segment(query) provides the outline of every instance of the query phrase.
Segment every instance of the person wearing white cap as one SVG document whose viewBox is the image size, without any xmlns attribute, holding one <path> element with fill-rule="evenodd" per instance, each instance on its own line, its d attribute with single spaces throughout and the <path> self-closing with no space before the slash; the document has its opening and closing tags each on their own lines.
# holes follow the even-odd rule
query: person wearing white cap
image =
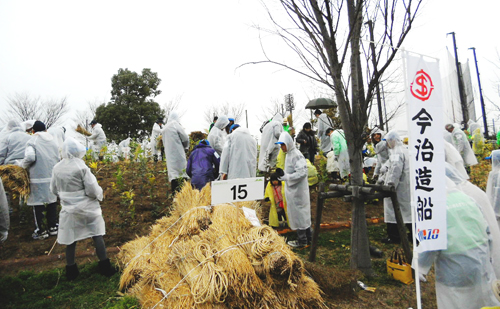
<svg viewBox="0 0 500 309">
<path fill-rule="evenodd" d="M 102 148 L 106 146 L 106 136 L 102 128 L 102 125 L 95 120 L 92 120 L 90 124 L 92 128 L 92 135 L 87 138 L 93 141 L 93 145 L 92 149 L 94 153 L 94 156 L 96 156 L 101 160 L 103 159 L 103 155 L 101 153 Z"/>
</svg>

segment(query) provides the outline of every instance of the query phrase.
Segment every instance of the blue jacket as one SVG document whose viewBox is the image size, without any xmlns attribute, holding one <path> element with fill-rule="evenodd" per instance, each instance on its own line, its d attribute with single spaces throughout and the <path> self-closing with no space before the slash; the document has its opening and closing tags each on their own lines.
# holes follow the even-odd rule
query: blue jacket
<svg viewBox="0 0 500 309">
<path fill-rule="evenodd" d="M 194 188 L 201 190 L 207 183 L 212 181 L 216 179 L 219 173 L 220 158 L 213 148 L 208 145 L 198 144 L 193 150 L 188 160 L 186 172 L 191 179 L 191 183 Z"/>
</svg>

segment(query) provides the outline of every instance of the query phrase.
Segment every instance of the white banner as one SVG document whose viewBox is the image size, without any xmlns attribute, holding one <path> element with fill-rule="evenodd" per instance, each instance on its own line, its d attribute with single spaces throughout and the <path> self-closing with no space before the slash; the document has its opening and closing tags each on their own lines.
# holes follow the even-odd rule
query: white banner
<svg viewBox="0 0 500 309">
<path fill-rule="evenodd" d="M 418 252 L 447 249 L 446 191 L 445 160 L 443 136 L 444 125 L 443 120 L 443 109 L 441 80 L 439 70 L 439 62 L 434 60 L 429 62 L 420 56 L 412 56 L 406 53 L 407 75 L 406 95 L 409 126 L 409 137 L 408 148 L 410 156 L 410 166 L 412 201 L 412 208 L 415 213 L 415 217 L 417 237 L 419 241 Z"/>
<path fill-rule="evenodd" d="M 259 177 L 257 178 L 233 179 L 225 181 L 212 181 L 212 191 L 211 195 L 212 199 L 211 204 L 215 205 L 223 203 L 247 201 L 264 199 L 264 177 Z"/>
</svg>

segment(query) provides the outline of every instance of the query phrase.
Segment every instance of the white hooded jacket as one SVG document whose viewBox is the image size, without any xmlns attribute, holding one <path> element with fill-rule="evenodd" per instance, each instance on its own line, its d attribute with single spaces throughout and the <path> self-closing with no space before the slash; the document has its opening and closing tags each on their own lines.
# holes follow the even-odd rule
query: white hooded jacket
<svg viewBox="0 0 500 309">
<path fill-rule="evenodd" d="M 226 127 L 229 123 L 228 117 L 224 115 L 220 116 L 212 129 L 209 134 L 207 138 L 211 147 L 217 152 L 219 156 L 221 156 L 226 138 L 227 138 L 227 134 L 225 129 Z"/>
<path fill-rule="evenodd" d="M 447 213 L 447 235 L 442 235 L 447 237 L 447 250 L 427 251 L 419 254 L 418 261 L 422 274 L 427 274 L 433 264 L 435 265 L 437 305 L 438 309 L 475 309 L 485 307 L 500 306 L 500 302 L 495 297 L 491 285 L 496 278 L 490 258 L 487 230 L 487 224 L 474 200 L 457 188 L 451 180 L 447 180 L 447 197 L 446 201 Z"/>
<path fill-rule="evenodd" d="M 486 193 L 494 210 L 499 227 L 500 227 L 500 150 L 494 150 L 491 154 L 492 165 L 492 169 L 490 173 L 489 173 L 486 191 Z"/>
<path fill-rule="evenodd" d="M 471 147 L 469 143 L 466 135 L 460 128 L 459 124 L 453 124 L 454 129 L 451 134 L 452 136 L 452 144 L 458 151 L 462 157 L 466 166 L 470 166 L 478 164 L 478 162 Z"/>
<path fill-rule="evenodd" d="M 106 136 L 104 132 L 100 123 L 96 123 L 98 124 L 95 124 L 92 131 L 92 135 L 87 138 L 94 141 L 94 149 L 92 149 L 96 152 L 99 152 L 104 146 L 106 142 Z"/>
<path fill-rule="evenodd" d="M 15 160 L 23 160 L 27 141 L 32 137 L 24 131 L 20 124 L 16 121 L 10 120 L 4 130 L 3 135 L 0 141 L 0 165 L 6 164 L 15 164 Z"/>
<path fill-rule="evenodd" d="M 273 117 L 272 121 L 267 124 L 264 128 L 262 134 L 260 151 L 259 158 L 258 169 L 263 172 L 267 172 L 267 170 L 276 166 L 277 157 L 279 153 L 280 148 L 275 144 L 278 140 L 283 130 L 282 124 L 283 120 L 282 116 L 278 113 Z"/>
<path fill-rule="evenodd" d="M 60 161 L 58 146 L 53 136 L 46 132 L 37 132 L 27 141 L 24 159 L 21 161 L 20 165 L 28 170 L 30 181 L 30 194 L 27 203 L 30 206 L 35 206 L 42 205 L 46 203 L 56 203 L 57 197 L 50 192 L 50 184 L 53 167 Z"/>
<path fill-rule="evenodd" d="M 476 204 L 480 209 L 483 216 L 488 225 L 487 233 L 489 238 L 490 250 L 490 255 L 497 279 L 500 278 L 500 229 L 498 225 L 494 211 L 485 192 L 478 187 L 468 181 L 449 163 L 446 163 L 446 176 L 463 192 L 475 200 Z"/>
<path fill-rule="evenodd" d="M 310 197 L 308 179 L 308 173 L 307 162 L 303 155 L 295 146 L 295 144 L 288 132 L 282 132 L 278 142 L 286 145 L 287 149 L 287 153 L 285 161 L 284 175 L 279 179 L 285 182 L 285 197 L 288 205 L 287 210 L 290 228 L 294 230 L 301 230 L 309 228 L 311 224 Z"/>
<path fill-rule="evenodd" d="M 50 185 L 50 189 L 52 193 L 59 196 L 62 208 L 59 217 L 58 243 L 65 245 L 69 245 L 76 241 L 82 240 L 91 237 L 105 235 L 105 224 L 99 202 L 103 200 L 103 191 L 94 176 L 81 158 L 86 154 L 86 148 L 74 139 L 69 136 L 63 144 L 63 160 L 54 167 L 53 173 Z"/>
<path fill-rule="evenodd" d="M 189 178 L 186 173 L 187 161 L 185 152 L 189 147 L 189 137 L 180 124 L 178 115 L 175 111 L 170 114 L 167 124 L 162 132 L 162 135 L 165 152 L 169 181 L 180 177 Z"/>
<path fill-rule="evenodd" d="M 251 135 L 247 128 L 240 127 L 235 130 L 227 137 L 222 154 L 220 166 L 220 172 L 228 175 L 228 179 L 247 178 L 256 177 L 257 145 L 256 140 Z"/>
<path fill-rule="evenodd" d="M 326 130 L 331 127 L 332 127 L 332 123 L 328 116 L 327 117 L 326 113 L 322 113 L 317 119 L 318 135 L 319 140 L 320 138 L 320 150 L 325 154 L 332 150 L 332 145 L 330 141 L 330 137 L 326 134 Z"/>
<path fill-rule="evenodd" d="M 408 150 L 403 145 L 398 134 L 392 130 L 386 136 L 387 147 L 389 148 L 389 158 L 387 162 L 388 170 L 385 176 L 385 185 L 392 185 L 396 187 L 397 200 L 400 208 L 404 223 L 411 223 L 411 204 L 409 158 Z M 397 223 L 391 198 L 384 198 L 384 221 L 387 223 Z"/>
<path fill-rule="evenodd" d="M 156 148 L 157 143 L 157 139 L 161 134 L 162 129 L 158 123 L 155 123 L 153 126 L 152 132 L 151 134 L 150 147 L 153 155 L 158 155 L 160 150 Z"/>
</svg>

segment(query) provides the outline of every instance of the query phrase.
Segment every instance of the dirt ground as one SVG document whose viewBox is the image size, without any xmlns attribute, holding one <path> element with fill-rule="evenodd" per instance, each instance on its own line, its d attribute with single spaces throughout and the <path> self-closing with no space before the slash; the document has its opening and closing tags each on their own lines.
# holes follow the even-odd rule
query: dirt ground
<svg viewBox="0 0 500 309">
<path fill-rule="evenodd" d="M 172 201 L 169 185 L 164 162 L 142 164 L 121 162 L 104 164 L 93 171 L 104 191 L 104 200 L 100 203 L 106 224 L 105 243 L 112 256 L 118 247 L 138 236 L 146 235 L 156 219 L 168 214 Z M 30 237 L 34 229 L 32 209 L 28 206 L 21 210 L 14 199 L 14 211 L 11 217 L 11 225 L 8 239 L 0 250 L 0 274 L 15 274 L 18 270 L 34 268 L 38 270 L 54 267 L 48 263 L 25 265 L 17 262 L 14 266 L 7 261 L 29 258 L 45 257 L 49 255 L 56 256 L 63 254 L 66 246 L 57 244 L 55 235 L 44 240 L 34 240 Z M 349 221 L 351 217 L 351 204 L 338 199 L 328 199 L 325 203 L 322 219 L 322 223 L 330 223 L 338 221 Z M 381 202 L 373 204 L 368 204 L 366 208 L 367 217 L 376 218 L 383 216 L 383 207 Z M 92 239 L 78 242 L 77 253 L 94 252 Z M 316 214 L 317 185 L 311 188 L 311 210 L 313 222 Z M 23 213 L 27 220 L 23 223 L 19 222 Z M 59 259 L 53 262 L 64 266 L 63 260 Z M 134 193 L 133 197 L 127 199 L 127 193 Z M 263 203 L 263 207 L 269 207 L 268 203 Z M 130 202 L 132 198 L 133 204 L 131 208 Z"/>
</svg>

